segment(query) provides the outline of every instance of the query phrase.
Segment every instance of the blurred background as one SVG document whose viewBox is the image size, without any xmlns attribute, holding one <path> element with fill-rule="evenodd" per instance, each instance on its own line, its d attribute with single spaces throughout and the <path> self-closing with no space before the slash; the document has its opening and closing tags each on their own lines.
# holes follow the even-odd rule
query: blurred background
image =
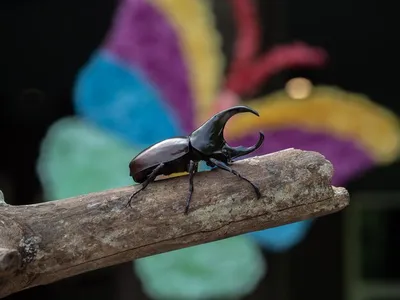
<svg viewBox="0 0 400 300">
<path fill-rule="evenodd" d="M 346 186 L 351 195 L 351 205 L 343 211 L 327 216 L 159 255 L 99 270 L 11 295 L 7 299 L 124 299 L 187 300 L 202 299 L 339 300 L 400 300 L 400 198 L 399 163 L 400 135 L 399 44 L 397 12 L 393 2 L 371 0 L 329 1 L 305 0 L 68 0 L 3 0 L 0 4 L 1 59 L 0 82 L 0 187 L 8 204 L 19 205 L 37 203 L 132 184 L 127 170 L 130 159 L 150 144 L 171 136 L 189 133 L 217 111 L 238 104 L 251 106 L 260 112 L 262 117 L 238 116 L 226 127 L 227 140 L 233 145 L 254 143 L 260 129 L 267 135 L 264 144 L 254 155 L 260 155 L 291 147 L 319 151 L 335 166 L 334 185 Z"/>
</svg>

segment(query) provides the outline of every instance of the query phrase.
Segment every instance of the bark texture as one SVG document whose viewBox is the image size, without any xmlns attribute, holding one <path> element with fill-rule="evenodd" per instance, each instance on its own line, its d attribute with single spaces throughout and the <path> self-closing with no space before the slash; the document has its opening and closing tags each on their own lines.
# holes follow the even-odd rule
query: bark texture
<svg viewBox="0 0 400 300">
<path fill-rule="evenodd" d="M 188 175 L 156 181 L 136 196 L 130 209 L 126 204 L 131 194 L 139 186 L 119 188 L 45 203 L 21 206 L 11 206 L 0 200 L 0 298 L 21 290 L 49 283 L 92 270 L 164 252 L 218 240 L 252 231 L 260 230 L 336 212 L 349 205 L 349 195 L 345 188 L 331 187 L 333 165 L 317 152 L 290 149 L 234 163 L 232 167 L 260 187 L 262 197 L 257 199 L 251 185 L 226 171 L 219 170 L 197 173 L 194 179 L 194 192 L 188 216 L 183 213 L 188 192 Z"/>
</svg>

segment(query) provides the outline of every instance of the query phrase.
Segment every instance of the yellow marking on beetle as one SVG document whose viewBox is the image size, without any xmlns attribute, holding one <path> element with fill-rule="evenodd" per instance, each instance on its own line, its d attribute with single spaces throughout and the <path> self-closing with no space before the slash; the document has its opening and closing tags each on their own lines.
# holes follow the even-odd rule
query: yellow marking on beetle
<svg viewBox="0 0 400 300">
<path fill-rule="evenodd" d="M 188 175 L 188 172 L 178 172 L 180 173 L 175 173 L 168 175 L 160 175 L 159 174 L 158 179 L 166 179 L 176 177 L 187 175 Z"/>
</svg>

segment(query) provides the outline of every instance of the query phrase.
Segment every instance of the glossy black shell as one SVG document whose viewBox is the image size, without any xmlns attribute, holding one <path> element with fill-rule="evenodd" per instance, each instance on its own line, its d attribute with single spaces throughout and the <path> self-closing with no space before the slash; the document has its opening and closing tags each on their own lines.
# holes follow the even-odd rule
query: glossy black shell
<svg viewBox="0 0 400 300">
<path fill-rule="evenodd" d="M 189 152 L 190 143 L 189 141 L 189 137 L 175 137 L 173 138 L 167 139 L 153 145 L 145 149 L 132 159 L 129 165 L 130 175 L 136 182 L 141 183 L 146 180 L 147 176 L 159 165 L 162 163 L 166 164 L 162 173 L 168 175 L 175 172 L 185 171 L 187 167 L 186 164 L 178 164 L 182 161 L 186 161 L 185 157 Z M 181 165 L 181 168 L 173 168 L 167 163 L 170 163 L 175 161 L 177 166 Z"/>
</svg>

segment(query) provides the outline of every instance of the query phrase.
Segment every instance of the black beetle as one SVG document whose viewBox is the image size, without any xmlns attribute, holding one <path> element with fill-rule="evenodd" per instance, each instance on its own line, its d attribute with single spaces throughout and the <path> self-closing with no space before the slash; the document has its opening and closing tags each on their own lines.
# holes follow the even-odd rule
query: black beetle
<svg viewBox="0 0 400 300">
<path fill-rule="evenodd" d="M 249 147 L 230 147 L 226 142 L 223 135 L 224 128 L 228 120 L 234 115 L 238 113 L 249 112 L 259 116 L 258 112 L 246 106 L 235 106 L 220 112 L 212 117 L 188 136 L 180 136 L 167 139 L 157 143 L 145 149 L 132 159 L 129 165 L 130 175 L 136 183 L 142 183 L 142 187 L 131 195 L 128 204 L 130 205 L 133 197 L 142 190 L 159 175 L 169 175 L 173 173 L 184 172 L 189 172 L 189 194 L 186 202 L 185 215 L 188 211 L 193 191 L 193 179 L 194 175 L 198 170 L 198 165 L 199 161 L 205 161 L 208 166 L 220 168 L 233 174 L 248 182 L 253 186 L 258 198 L 261 196 L 259 189 L 250 181 L 228 166 L 236 158 L 251 153 L 260 147 L 264 140 L 263 132 L 259 132 L 259 139 L 256 145 Z"/>
</svg>

